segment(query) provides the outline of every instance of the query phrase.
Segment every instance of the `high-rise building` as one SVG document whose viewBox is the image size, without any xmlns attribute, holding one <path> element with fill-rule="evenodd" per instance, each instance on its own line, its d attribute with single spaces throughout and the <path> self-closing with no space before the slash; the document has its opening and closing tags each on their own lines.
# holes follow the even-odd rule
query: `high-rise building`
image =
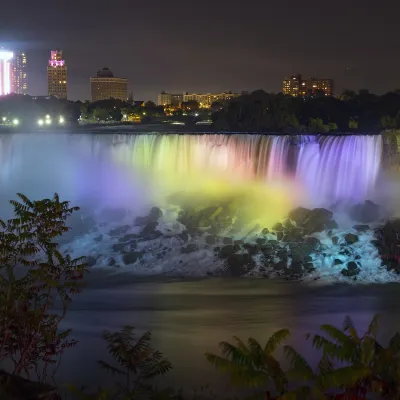
<svg viewBox="0 0 400 400">
<path fill-rule="evenodd" d="M 128 97 L 128 83 L 127 78 L 119 78 L 114 76 L 111 70 L 107 68 L 103 68 L 97 72 L 97 76 L 90 78 L 91 86 L 91 92 L 92 102 L 103 100 L 112 99 L 116 99 L 124 101 L 127 101 Z"/>
<path fill-rule="evenodd" d="M 164 91 L 163 91 L 158 95 L 157 104 L 159 106 L 164 106 L 171 105 L 172 103 L 172 94 L 168 93 L 167 93 Z"/>
<path fill-rule="evenodd" d="M 67 66 L 65 61 L 61 50 L 52 50 L 50 60 L 49 59 L 47 68 L 48 86 L 48 92 L 49 96 L 54 96 L 60 99 L 67 99 L 67 89 L 68 75 Z"/>
<path fill-rule="evenodd" d="M 12 91 L 12 62 L 14 54 L 12 52 L 3 50 L 0 49 L 0 96 L 10 94 Z"/>
<path fill-rule="evenodd" d="M 311 96 L 316 94 L 319 92 L 323 92 L 327 96 L 333 96 L 333 79 L 323 79 L 311 77 L 307 80 L 303 80 L 301 74 L 296 74 L 284 79 L 283 82 L 283 94 L 290 95 L 295 97 L 300 96 Z"/>
<path fill-rule="evenodd" d="M 28 84 L 27 62 L 27 58 L 26 53 L 22 52 L 14 55 L 13 63 L 12 80 L 12 89 L 13 93 L 20 94 L 27 94 Z"/>
</svg>

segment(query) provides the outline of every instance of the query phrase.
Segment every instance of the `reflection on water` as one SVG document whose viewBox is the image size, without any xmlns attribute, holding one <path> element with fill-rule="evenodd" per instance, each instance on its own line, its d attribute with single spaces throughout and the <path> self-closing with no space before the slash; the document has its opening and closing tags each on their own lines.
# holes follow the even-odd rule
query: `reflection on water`
<svg viewBox="0 0 400 400">
<path fill-rule="evenodd" d="M 67 318 L 66 325 L 72 327 L 75 335 L 81 342 L 79 346 L 66 354 L 57 381 L 92 382 L 106 382 L 109 378 L 95 367 L 95 361 L 100 358 L 106 358 L 105 349 L 100 337 L 104 329 L 116 330 L 125 324 L 135 325 L 140 331 L 151 330 L 154 335 L 154 344 L 174 363 L 174 370 L 165 381 L 180 387 L 191 388 L 210 382 L 218 392 L 225 391 L 227 381 L 204 361 L 205 351 L 217 351 L 217 343 L 222 340 L 229 340 L 234 334 L 244 338 L 251 336 L 264 343 L 275 330 L 288 327 L 292 333 L 291 343 L 313 362 L 318 358 L 303 338 L 307 332 L 316 332 L 322 323 L 341 325 L 346 314 L 350 314 L 360 330 L 364 329 L 373 315 L 379 312 L 382 316 L 382 337 L 386 338 L 396 330 L 400 330 L 400 313 L 397 301 L 400 290 L 398 285 L 359 287 L 344 286 L 312 287 L 297 283 L 262 280 L 235 280 L 219 279 L 194 281 L 156 282 L 143 282 L 131 283 L 123 274 L 106 288 L 102 277 L 102 285 L 93 284 L 92 289 L 87 289 L 75 303 Z"/>
</svg>

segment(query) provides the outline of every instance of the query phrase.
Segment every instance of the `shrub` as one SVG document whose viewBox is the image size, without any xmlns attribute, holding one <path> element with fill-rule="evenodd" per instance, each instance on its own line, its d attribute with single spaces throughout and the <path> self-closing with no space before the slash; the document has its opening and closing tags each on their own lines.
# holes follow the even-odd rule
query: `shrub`
<svg viewBox="0 0 400 400">
<path fill-rule="evenodd" d="M 57 194 L 51 199 L 32 201 L 22 194 L 18 194 L 19 200 L 10 202 L 14 208 L 15 218 L 5 221 L 0 219 L 0 364 L 9 359 L 12 365 L 11 375 L 20 376 L 24 374 L 30 379 L 32 371 L 35 371 L 39 381 L 46 380 L 49 364 L 55 364 L 66 348 L 76 345 L 76 341 L 68 339 L 71 330 L 59 331 L 59 325 L 65 316 L 73 295 L 79 293 L 86 265 L 83 258 L 72 259 L 69 255 L 62 256 L 55 240 L 70 229 L 66 225 L 67 218 L 79 207 L 70 207 L 68 202 L 61 202 Z M 56 301 L 61 304 L 59 313 L 53 309 Z"/>
</svg>

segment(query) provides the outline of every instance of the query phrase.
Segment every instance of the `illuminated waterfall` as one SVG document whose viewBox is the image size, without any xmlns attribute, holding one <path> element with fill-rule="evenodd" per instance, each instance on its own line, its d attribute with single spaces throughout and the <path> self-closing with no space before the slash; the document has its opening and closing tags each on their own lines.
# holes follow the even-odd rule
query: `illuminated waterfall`
<svg viewBox="0 0 400 400">
<path fill-rule="evenodd" d="M 328 206 L 337 201 L 361 201 L 368 198 L 375 186 L 381 166 L 382 140 L 380 136 L 369 136 L 253 135 L 248 134 L 228 135 L 223 134 L 207 135 L 148 134 L 128 135 L 101 134 L 96 135 L 32 134 L 0 135 L 0 182 L 1 196 L 10 198 L 18 191 L 39 196 L 58 190 L 69 199 L 91 194 L 102 196 L 108 195 L 109 199 L 114 200 L 128 191 L 138 192 L 137 181 L 145 182 L 154 178 L 169 184 L 173 181 L 173 188 L 184 190 L 190 183 L 194 187 L 200 179 L 222 178 L 229 182 L 257 182 L 257 184 L 286 183 L 297 185 L 313 203 Z"/>
</svg>

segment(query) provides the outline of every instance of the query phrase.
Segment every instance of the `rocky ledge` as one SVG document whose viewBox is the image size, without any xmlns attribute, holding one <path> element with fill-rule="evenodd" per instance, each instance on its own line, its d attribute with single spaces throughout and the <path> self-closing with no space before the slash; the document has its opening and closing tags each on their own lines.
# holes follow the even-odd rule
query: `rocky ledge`
<svg viewBox="0 0 400 400">
<path fill-rule="evenodd" d="M 79 219 L 80 231 L 84 230 L 82 221 L 89 221 L 85 238 L 79 237 L 79 241 L 86 243 L 84 247 L 89 265 L 119 268 L 127 266 L 134 272 L 141 274 L 201 275 L 213 275 L 275 277 L 279 276 L 288 279 L 320 279 L 336 273 L 336 280 L 350 281 L 372 279 L 376 275 L 376 281 L 384 280 L 383 274 L 396 274 L 400 272 L 396 254 L 400 254 L 400 220 L 381 220 L 380 207 L 369 201 L 347 209 L 348 216 L 355 222 L 350 227 L 340 228 L 334 218 L 333 212 L 324 208 L 297 208 L 291 211 L 285 219 L 276 223 L 271 229 L 242 219 L 240 204 L 235 200 L 215 204 L 189 200 L 180 194 L 169 197 L 169 205 L 163 209 L 153 207 L 148 214 L 129 221 L 129 215 L 122 210 L 106 211 L 125 223 L 112 226 L 106 223 L 96 225 L 93 217 L 86 215 Z M 66 251 L 79 252 L 70 240 Z M 87 254 L 88 245 L 91 251 Z M 87 244 L 91 241 L 92 247 Z"/>
</svg>

